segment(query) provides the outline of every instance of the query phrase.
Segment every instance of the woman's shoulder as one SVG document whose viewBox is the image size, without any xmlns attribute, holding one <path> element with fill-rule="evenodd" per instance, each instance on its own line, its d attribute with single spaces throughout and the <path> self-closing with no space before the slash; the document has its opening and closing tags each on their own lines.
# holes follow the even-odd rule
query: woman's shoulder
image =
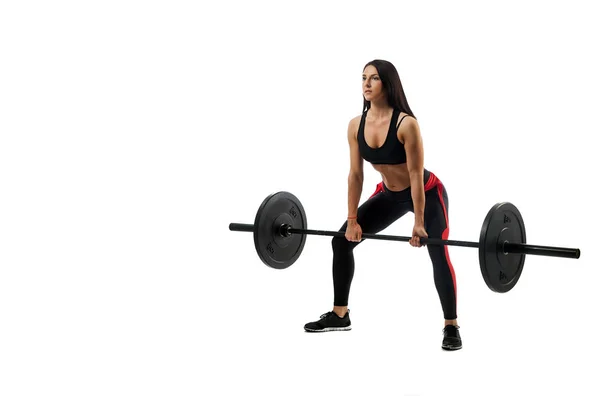
<svg viewBox="0 0 600 400">
<path fill-rule="evenodd" d="M 360 125 L 361 117 L 362 119 L 362 114 L 361 114 L 351 118 L 348 123 L 348 134 L 352 136 L 356 137 Z"/>
<path fill-rule="evenodd" d="M 405 112 L 397 110 L 399 111 L 399 112 L 397 120 L 397 126 L 399 129 L 400 125 L 405 125 L 414 126 L 414 125 L 418 126 L 418 122 L 414 116 Z"/>
<path fill-rule="evenodd" d="M 360 114 L 353 117 L 349 120 L 349 126 L 354 126 L 358 127 L 360 123 L 361 119 L 363 115 L 364 114 Z"/>
</svg>

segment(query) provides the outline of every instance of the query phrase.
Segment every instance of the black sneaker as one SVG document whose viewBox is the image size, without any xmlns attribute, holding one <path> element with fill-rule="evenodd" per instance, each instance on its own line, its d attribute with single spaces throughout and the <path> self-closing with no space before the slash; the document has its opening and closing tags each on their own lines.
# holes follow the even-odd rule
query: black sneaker
<svg viewBox="0 0 600 400">
<path fill-rule="evenodd" d="M 351 330 L 351 322 L 349 316 L 349 311 L 346 312 L 345 316 L 341 319 L 335 312 L 331 311 L 320 316 L 320 320 L 313 322 L 306 323 L 304 327 L 305 331 L 310 332 L 317 332 L 340 331 L 346 331 Z"/>
<path fill-rule="evenodd" d="M 442 349 L 447 350 L 458 350 L 462 348 L 462 342 L 459 331 L 460 326 L 448 325 L 443 328 L 444 337 L 443 338 Z"/>
</svg>

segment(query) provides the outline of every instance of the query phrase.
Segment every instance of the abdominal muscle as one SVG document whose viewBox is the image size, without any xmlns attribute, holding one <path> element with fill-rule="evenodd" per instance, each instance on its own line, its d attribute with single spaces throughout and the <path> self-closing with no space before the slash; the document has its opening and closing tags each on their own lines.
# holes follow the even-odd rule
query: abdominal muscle
<svg viewBox="0 0 600 400">
<path fill-rule="evenodd" d="M 401 191 L 409 187 L 410 187 L 410 177 L 407 166 L 406 164 L 395 165 L 383 164 L 373 164 L 373 168 L 381 174 L 384 183 L 387 188 L 392 191 Z"/>
</svg>

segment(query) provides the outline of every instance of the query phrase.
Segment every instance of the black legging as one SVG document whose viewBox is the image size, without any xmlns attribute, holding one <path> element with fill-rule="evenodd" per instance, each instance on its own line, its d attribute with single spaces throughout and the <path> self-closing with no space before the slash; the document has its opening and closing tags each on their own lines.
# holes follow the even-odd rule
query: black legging
<svg viewBox="0 0 600 400">
<path fill-rule="evenodd" d="M 361 228 L 363 233 L 378 233 L 408 212 L 414 212 L 410 188 L 397 192 L 390 191 L 381 181 L 374 194 L 358 208 L 357 221 Z M 449 230 L 448 217 L 448 198 L 446 190 L 441 181 L 432 173 L 425 170 L 424 178 L 425 196 L 424 226 L 429 238 L 435 238 L 448 239 Z M 447 246 L 433 245 L 426 245 L 433 265 L 434 281 L 439 296 L 445 319 L 456 319 L 456 285 L 454 271 L 447 250 Z M 354 262 L 353 249 L 362 242 L 350 242 L 344 237 L 336 237 L 332 238 L 333 258 L 334 306 L 347 306 L 351 283 L 354 272 Z M 347 220 L 339 231 L 346 232 Z"/>
</svg>

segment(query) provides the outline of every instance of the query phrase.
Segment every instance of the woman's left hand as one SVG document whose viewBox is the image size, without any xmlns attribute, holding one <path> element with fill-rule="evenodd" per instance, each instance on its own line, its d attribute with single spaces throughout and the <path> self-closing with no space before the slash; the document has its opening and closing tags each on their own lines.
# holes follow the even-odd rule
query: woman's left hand
<svg viewBox="0 0 600 400">
<path fill-rule="evenodd" d="M 421 237 L 425 238 L 429 236 L 428 235 L 425 229 L 423 224 L 415 224 L 413 228 L 412 234 L 412 238 L 409 241 L 410 245 L 414 247 L 421 247 L 423 246 L 420 241 Z"/>
</svg>

